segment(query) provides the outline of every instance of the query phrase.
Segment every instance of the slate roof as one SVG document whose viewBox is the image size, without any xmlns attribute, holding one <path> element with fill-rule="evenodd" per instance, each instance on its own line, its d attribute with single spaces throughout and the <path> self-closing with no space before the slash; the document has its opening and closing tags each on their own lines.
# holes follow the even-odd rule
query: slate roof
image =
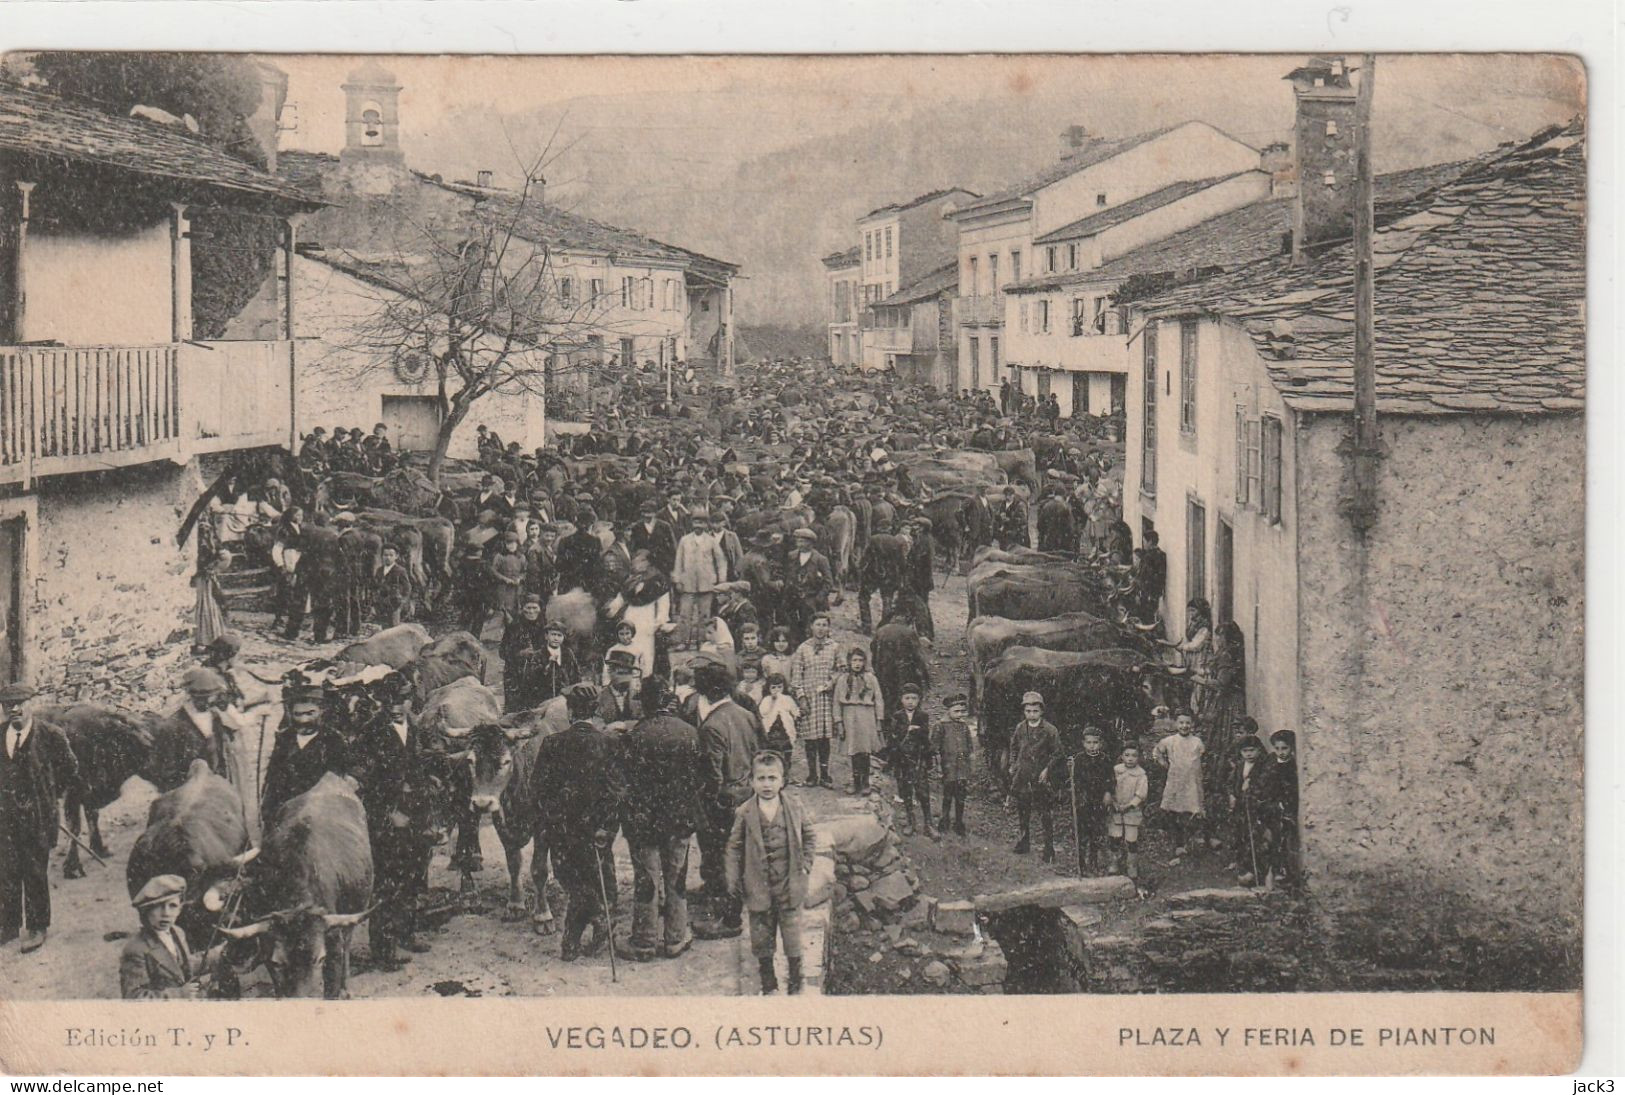
<svg viewBox="0 0 1625 1095">
<path fill-rule="evenodd" d="M 1094 140 L 1076 152 L 1015 185 L 962 206 L 953 213 L 954 218 L 992 209 L 1002 204 L 1024 199 L 1032 193 L 1174 130 L 1189 122 L 1183 122 L 1165 128 L 1122 138 Z"/>
<path fill-rule="evenodd" d="M 602 252 L 620 257 L 679 265 L 702 279 L 715 284 L 723 284 L 740 270 L 739 265 L 660 241 L 631 230 L 608 224 L 566 211 L 554 205 L 531 201 L 521 208 L 518 194 L 468 184 L 442 181 L 415 171 L 414 176 L 424 183 L 479 198 L 489 208 L 514 217 L 514 234 L 526 239 L 568 251 Z"/>
<path fill-rule="evenodd" d="M 187 133 L 157 123 L 110 114 L 99 108 L 0 80 L 0 151 L 42 158 L 97 164 L 151 177 L 168 179 L 235 194 L 311 206 L 311 196 Z"/>
<path fill-rule="evenodd" d="M 932 298 L 946 291 L 952 293 L 958 290 L 958 261 L 952 261 L 920 278 L 870 307 L 888 307 L 914 303 Z"/>
<path fill-rule="evenodd" d="M 1293 198 L 1268 198 L 1208 219 L 1160 240 L 1147 243 L 1093 269 L 1045 275 L 1008 286 L 1006 292 L 1044 291 L 1080 285 L 1104 285 L 1114 288 L 1135 274 L 1170 274 L 1187 277 L 1197 271 L 1227 269 L 1281 254 L 1285 238 L 1293 226 Z M 1467 168 L 1467 161 L 1457 161 L 1386 173 L 1374 179 L 1375 217 L 1379 225 L 1399 214 L 1395 212 L 1422 193 L 1459 176 Z"/>
<path fill-rule="evenodd" d="M 1039 245 L 1083 238 L 1094 235 L 1139 216 L 1163 207 L 1213 186 L 1251 172 L 1244 171 L 1225 176 L 1215 176 L 1198 180 L 1182 180 L 1136 198 L 1091 214 L 1035 239 L 1034 243 Z"/>
<path fill-rule="evenodd" d="M 823 257 L 822 261 L 829 269 L 843 269 L 861 264 L 861 247 L 855 245 L 845 251 L 835 252 Z"/>
<path fill-rule="evenodd" d="M 1385 212 L 1374 241 L 1378 406 L 1383 412 L 1412 414 L 1577 412 L 1583 408 L 1585 377 L 1585 133 L 1578 120 L 1463 164 L 1456 176 Z M 1249 330 L 1272 379 L 1289 405 L 1304 411 L 1347 411 L 1351 405 L 1353 332 L 1352 247 L 1345 242 L 1317 255 L 1307 266 L 1292 267 L 1288 256 L 1275 255 L 1138 302 L 1145 315 L 1220 314 Z"/>
<path fill-rule="evenodd" d="M 904 203 L 892 203 L 871 210 L 858 220 L 862 221 L 882 214 L 899 213 L 936 200 L 959 191 L 972 195 L 973 199 L 981 197 L 974 192 L 961 187 L 949 187 L 931 191 Z"/>
</svg>

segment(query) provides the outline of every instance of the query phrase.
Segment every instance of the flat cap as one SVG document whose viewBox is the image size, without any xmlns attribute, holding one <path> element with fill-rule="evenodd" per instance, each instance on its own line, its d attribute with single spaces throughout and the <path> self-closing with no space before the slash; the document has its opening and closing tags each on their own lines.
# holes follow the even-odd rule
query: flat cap
<svg viewBox="0 0 1625 1095">
<path fill-rule="evenodd" d="M 0 689 L 0 704 L 9 707 L 24 703 L 31 699 L 37 694 L 35 689 L 24 683 L 18 682 L 6 685 Z"/>
<path fill-rule="evenodd" d="M 216 692 L 223 691 L 228 687 L 225 679 L 215 670 L 205 667 L 193 667 L 184 674 L 182 680 L 182 688 L 189 693 Z"/>
<path fill-rule="evenodd" d="M 186 881 L 182 876 L 173 874 L 162 874 L 149 879 L 131 900 L 131 905 L 138 909 L 170 899 L 183 896 L 186 889 Z"/>
<path fill-rule="evenodd" d="M 805 528 L 799 528 L 792 531 L 793 537 L 798 540 L 814 541 L 817 539 L 817 535 L 813 530 Z"/>
<path fill-rule="evenodd" d="M 1044 700 L 1042 695 L 1036 691 L 1027 691 L 1022 698 L 1022 706 L 1026 706 L 1030 704 L 1044 705 Z"/>
<path fill-rule="evenodd" d="M 968 698 L 965 693 L 961 692 L 948 696 L 943 705 L 947 708 L 963 705 L 968 706 Z"/>
</svg>

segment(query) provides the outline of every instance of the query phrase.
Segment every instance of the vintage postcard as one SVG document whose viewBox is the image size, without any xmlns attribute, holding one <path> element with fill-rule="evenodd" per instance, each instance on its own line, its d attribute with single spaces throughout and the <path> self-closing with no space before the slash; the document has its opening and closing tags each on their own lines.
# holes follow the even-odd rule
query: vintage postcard
<svg viewBox="0 0 1625 1095">
<path fill-rule="evenodd" d="M 1579 60 L 1551 54 L 467 57 L 32 51 L 3 55 L 0 111 L 0 1071 L 16 1074 L 1133 1073 L 1557 1073 L 1581 1051 L 1586 409 L 1587 79 Z"/>
</svg>

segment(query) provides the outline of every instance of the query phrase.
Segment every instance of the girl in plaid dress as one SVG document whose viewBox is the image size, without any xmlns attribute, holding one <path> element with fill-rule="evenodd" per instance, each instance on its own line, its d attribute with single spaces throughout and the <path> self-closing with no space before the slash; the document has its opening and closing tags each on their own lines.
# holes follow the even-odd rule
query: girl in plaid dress
<svg viewBox="0 0 1625 1095">
<path fill-rule="evenodd" d="M 811 637 L 800 645 L 791 659 L 789 679 L 792 697 L 804 715 L 804 721 L 798 721 L 798 736 L 802 742 L 808 765 L 808 783 L 830 788 L 833 784 L 829 766 L 830 741 L 834 726 L 833 686 L 840 667 L 839 648 L 831 633 L 831 623 L 827 614 L 819 614 L 811 624 Z"/>
</svg>

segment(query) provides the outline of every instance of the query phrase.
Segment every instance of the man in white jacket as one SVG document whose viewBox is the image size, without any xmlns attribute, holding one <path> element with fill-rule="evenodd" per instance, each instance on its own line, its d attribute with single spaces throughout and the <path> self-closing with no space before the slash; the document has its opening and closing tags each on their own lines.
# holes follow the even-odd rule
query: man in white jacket
<svg viewBox="0 0 1625 1095">
<path fill-rule="evenodd" d="M 677 595 L 677 642 L 680 648 L 692 648 L 697 645 L 712 616 L 716 587 L 727 580 L 727 559 L 708 513 L 698 510 L 691 514 L 691 529 L 679 539 L 671 583 Z"/>
</svg>

